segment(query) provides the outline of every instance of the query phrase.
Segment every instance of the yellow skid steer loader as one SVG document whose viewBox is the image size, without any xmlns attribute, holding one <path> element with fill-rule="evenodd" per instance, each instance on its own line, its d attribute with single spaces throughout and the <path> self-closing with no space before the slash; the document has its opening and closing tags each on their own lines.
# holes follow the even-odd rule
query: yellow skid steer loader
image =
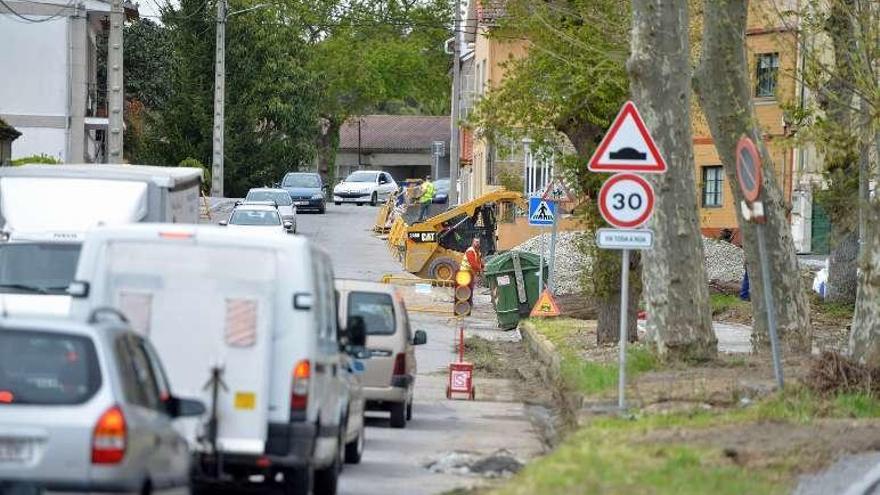
<svg viewBox="0 0 880 495">
<path fill-rule="evenodd" d="M 480 238 L 483 257 L 494 254 L 496 249 L 496 226 L 498 218 L 512 217 L 516 206 L 523 207 L 522 194 L 515 192 L 510 192 L 502 190 L 486 194 L 474 200 L 427 219 L 423 222 L 407 224 L 407 215 L 399 215 L 391 227 L 387 242 L 392 255 L 403 264 L 405 270 L 423 278 L 445 280 L 451 280 L 459 268 L 462 256 L 475 237 Z"/>
</svg>

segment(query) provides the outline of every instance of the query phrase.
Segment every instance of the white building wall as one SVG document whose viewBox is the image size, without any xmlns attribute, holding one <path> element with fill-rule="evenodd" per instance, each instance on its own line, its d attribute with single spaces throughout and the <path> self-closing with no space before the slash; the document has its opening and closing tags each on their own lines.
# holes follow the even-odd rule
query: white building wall
<svg viewBox="0 0 880 495">
<path fill-rule="evenodd" d="M 0 114 L 21 114 L 51 116 L 66 116 L 68 107 L 67 66 L 67 31 L 68 17 L 62 17 L 43 23 L 26 23 L 15 21 L 10 15 L 0 15 L 0 40 L 3 46 L 13 49 L 0 50 L 0 66 L 10 70 L 0 80 Z"/>
<path fill-rule="evenodd" d="M 66 149 L 67 129 L 24 127 L 16 127 L 17 130 L 23 134 L 12 143 L 12 153 L 13 159 L 30 156 L 44 154 L 55 158 L 61 161 L 65 161 Z"/>
<path fill-rule="evenodd" d="M 13 143 L 12 150 L 13 158 L 43 153 L 64 159 L 66 151 L 66 120 L 68 116 L 68 18 L 64 16 L 42 23 L 27 23 L 15 20 L 9 15 L 0 15 L 0 46 L 11 47 L 0 51 L 0 68 L 6 69 L 0 80 L 0 115 L 10 116 L 5 120 L 22 132 L 22 136 Z M 39 127 L 22 125 L 21 115 L 27 117 L 26 123 Z M 51 125 L 44 125 L 51 120 Z"/>
</svg>

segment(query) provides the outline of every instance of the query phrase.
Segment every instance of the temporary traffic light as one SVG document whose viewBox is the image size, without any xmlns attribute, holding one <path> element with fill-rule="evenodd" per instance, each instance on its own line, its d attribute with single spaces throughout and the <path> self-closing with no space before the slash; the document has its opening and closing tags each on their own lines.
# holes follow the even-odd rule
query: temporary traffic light
<svg viewBox="0 0 880 495">
<path fill-rule="evenodd" d="M 470 271 L 466 270 L 459 270 L 455 277 L 454 305 L 453 310 L 454 315 L 460 317 L 469 316 L 472 310 L 473 282 L 473 277 Z"/>
</svg>

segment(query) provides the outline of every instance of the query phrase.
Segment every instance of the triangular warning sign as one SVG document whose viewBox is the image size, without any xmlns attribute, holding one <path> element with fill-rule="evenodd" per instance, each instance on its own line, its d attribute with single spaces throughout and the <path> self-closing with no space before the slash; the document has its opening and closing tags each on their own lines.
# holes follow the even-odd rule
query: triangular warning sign
<svg viewBox="0 0 880 495">
<path fill-rule="evenodd" d="M 566 185 L 558 178 L 549 182 L 542 195 L 542 199 L 562 203 L 570 203 L 574 201 L 574 199 Z"/>
<path fill-rule="evenodd" d="M 545 289 L 539 297 L 535 305 L 530 314 L 531 317 L 553 317 L 558 316 L 561 314 L 558 306 L 549 290 Z"/>
<path fill-rule="evenodd" d="M 667 170 L 667 166 L 636 107 L 632 101 L 627 101 L 614 121 L 589 162 L 589 170 L 595 172 L 626 172 L 649 173 L 662 173 Z"/>
<path fill-rule="evenodd" d="M 533 222 L 553 222 L 555 214 L 554 216 L 553 210 L 548 202 L 542 199 L 538 204 L 531 216 L 530 219 Z"/>
</svg>

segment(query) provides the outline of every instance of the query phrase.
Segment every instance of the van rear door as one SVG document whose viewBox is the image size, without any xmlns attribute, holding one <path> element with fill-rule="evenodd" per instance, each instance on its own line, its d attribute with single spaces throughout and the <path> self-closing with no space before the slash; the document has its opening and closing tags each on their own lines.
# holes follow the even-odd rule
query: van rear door
<svg viewBox="0 0 880 495">
<path fill-rule="evenodd" d="M 387 387 L 391 385 L 395 362 L 398 354 L 404 352 L 400 336 L 396 335 L 397 331 L 394 304 L 392 296 L 386 293 L 353 290 L 347 294 L 347 302 L 346 315 L 349 320 L 354 316 L 359 316 L 363 318 L 367 331 L 367 346 L 372 353 L 372 357 L 366 364 L 366 369 L 364 379 L 364 386 L 371 387 Z"/>
<path fill-rule="evenodd" d="M 201 398 L 211 411 L 213 387 L 217 387 L 218 448 L 227 453 L 260 454 L 264 452 L 268 424 L 271 354 L 272 307 L 276 259 L 273 251 L 261 248 L 223 245 L 201 245 L 191 240 L 169 240 L 165 242 L 116 241 L 108 246 L 105 302 L 117 306 L 127 315 L 136 331 L 148 336 L 161 356 L 175 395 Z M 180 421 L 185 437 L 194 445 L 208 417 L 200 421 Z"/>
</svg>

